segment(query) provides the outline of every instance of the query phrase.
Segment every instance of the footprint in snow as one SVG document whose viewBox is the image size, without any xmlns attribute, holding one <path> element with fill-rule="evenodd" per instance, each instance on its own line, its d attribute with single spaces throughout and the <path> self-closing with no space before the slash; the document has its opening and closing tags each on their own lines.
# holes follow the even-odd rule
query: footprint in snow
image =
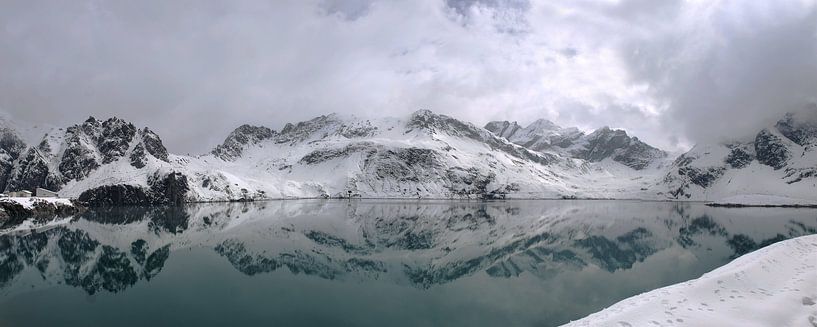
<svg viewBox="0 0 817 327">
<path fill-rule="evenodd" d="M 815 300 L 810 297 L 803 297 L 802 300 L 802 304 L 806 306 L 810 306 L 815 305 Z"/>
</svg>

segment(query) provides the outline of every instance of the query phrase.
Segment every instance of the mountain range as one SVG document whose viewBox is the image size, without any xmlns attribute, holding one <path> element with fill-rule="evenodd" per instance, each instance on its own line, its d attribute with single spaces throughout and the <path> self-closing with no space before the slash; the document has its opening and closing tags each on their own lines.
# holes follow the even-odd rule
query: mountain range
<svg viewBox="0 0 817 327">
<path fill-rule="evenodd" d="M 482 127 L 423 109 L 403 118 L 363 119 L 348 115 L 332 114 L 284 126 L 280 131 L 261 126 L 241 125 L 227 136 L 225 140 L 206 155 L 190 156 L 170 154 L 157 133 L 118 118 L 99 120 L 92 117 L 68 128 L 52 128 L 36 142 L 27 142 L 23 128 L 7 121 L 0 123 L 0 188 L 9 191 L 42 187 L 96 206 L 221 201 L 243 201 L 290 198 L 339 198 L 354 197 L 377 198 L 603 198 L 664 200 L 716 200 L 763 196 L 817 201 L 817 110 L 788 115 L 749 138 L 709 144 L 699 144 L 676 159 L 622 130 L 605 127 L 586 133 L 576 128 L 565 128 L 542 118 L 523 128 L 517 122 L 495 121 Z"/>
</svg>

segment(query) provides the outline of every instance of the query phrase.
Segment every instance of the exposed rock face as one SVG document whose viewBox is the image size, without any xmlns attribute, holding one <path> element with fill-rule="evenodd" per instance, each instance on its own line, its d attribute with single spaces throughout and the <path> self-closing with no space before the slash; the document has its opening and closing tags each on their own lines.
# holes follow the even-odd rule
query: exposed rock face
<svg viewBox="0 0 817 327">
<path fill-rule="evenodd" d="M 92 206 L 97 207 L 125 205 L 135 205 L 150 204 L 151 198 L 146 190 L 139 186 L 117 184 L 115 185 L 104 185 L 85 191 L 79 196 L 79 200 Z"/>
<path fill-rule="evenodd" d="M 393 149 L 382 149 L 369 153 L 364 161 L 364 171 L 375 179 L 381 181 L 396 181 L 403 183 L 403 187 L 407 188 L 411 191 L 410 187 L 419 188 L 423 188 L 422 182 L 430 180 L 440 180 L 446 178 L 440 174 L 444 171 L 444 166 L 437 152 L 429 149 L 411 148 L 395 148 Z"/>
<path fill-rule="evenodd" d="M 488 123 L 484 128 L 495 134 L 523 147 L 536 151 L 551 151 L 592 162 L 598 162 L 608 158 L 637 170 L 643 169 L 658 159 L 662 159 L 668 157 L 665 152 L 641 142 L 638 138 L 628 136 L 624 130 L 615 130 L 605 127 L 599 129 L 588 135 L 575 128 L 563 128 L 548 120 L 541 119 L 522 129 L 516 122 L 496 121 Z"/>
<path fill-rule="evenodd" d="M 756 159 L 761 163 L 777 169 L 783 168 L 786 164 L 791 155 L 790 151 L 787 146 L 783 143 L 783 139 L 773 134 L 768 130 L 765 129 L 756 136 L 754 144 L 755 145 Z"/>
<path fill-rule="evenodd" d="M 729 154 L 726 158 L 725 161 L 730 167 L 739 169 L 744 168 L 750 164 L 755 158 L 754 154 L 754 150 L 744 146 L 738 144 L 730 146 L 732 148 Z"/>
<path fill-rule="evenodd" d="M 79 200 L 92 206 L 97 207 L 127 205 L 164 204 L 173 204 L 177 205 L 186 202 L 187 198 L 187 193 L 190 189 L 187 178 L 184 174 L 176 172 L 172 172 L 166 175 L 154 174 L 148 181 L 149 188 L 145 188 L 141 186 L 119 184 L 113 185 L 105 185 L 85 191 L 79 196 Z"/>
<path fill-rule="evenodd" d="M 790 113 L 786 114 L 784 118 L 777 122 L 775 127 L 781 134 L 795 143 L 802 146 L 814 145 L 817 141 L 817 116 L 817 106 L 813 106 L 811 112 L 806 111 L 798 114 Z"/>
<path fill-rule="evenodd" d="M 146 152 L 143 144 L 138 144 L 131 153 L 130 158 L 130 162 L 132 166 L 139 169 L 144 168 L 147 164 Z"/>
<path fill-rule="evenodd" d="M 144 168 L 147 164 L 150 156 L 161 161 L 168 162 L 168 154 L 159 137 L 147 128 L 139 130 L 132 124 L 118 118 L 112 118 L 102 122 L 92 117 L 81 124 L 71 126 L 64 130 L 55 130 L 46 135 L 38 145 L 25 151 L 14 165 L 4 186 L 4 190 L 10 191 L 23 190 L 33 190 L 38 187 L 59 191 L 67 182 L 83 180 L 101 166 L 114 163 L 124 158 L 135 168 Z"/>
<path fill-rule="evenodd" d="M 98 149 L 103 156 L 102 160 L 102 164 L 109 163 L 125 155 L 129 147 L 131 142 L 136 134 L 136 127 L 132 124 L 116 118 L 112 118 L 101 123 L 101 128 L 89 129 L 85 130 L 86 135 L 93 135 Z M 82 126 L 87 128 L 87 125 Z"/>
<path fill-rule="evenodd" d="M 8 128 L 0 128 L 0 190 L 5 189 L 6 186 L 11 176 L 15 161 L 24 153 L 26 146 L 25 142 L 18 136 L 16 132 Z"/>
<path fill-rule="evenodd" d="M 324 139 L 333 136 L 340 136 L 347 139 L 358 138 L 362 138 L 375 135 L 377 132 L 377 127 L 372 125 L 371 121 L 365 120 L 350 122 L 344 121 L 336 114 L 330 115 L 323 115 L 310 120 L 294 124 L 288 123 L 274 139 L 277 144 L 289 144 L 293 145 L 316 136 L 320 139 Z"/>
<path fill-rule="evenodd" d="M 164 146 L 159 136 L 149 129 L 146 126 L 140 133 L 142 144 L 141 144 L 149 154 L 162 161 L 168 162 L 168 151 Z"/>
<path fill-rule="evenodd" d="M 505 138 L 510 140 L 516 133 L 523 128 L 516 122 L 500 121 L 493 121 L 486 124 L 485 128 L 498 136 Z"/>
<path fill-rule="evenodd" d="M 26 151 L 13 168 L 5 187 L 5 191 L 32 190 L 38 187 L 42 187 L 53 190 L 58 189 L 62 182 L 55 175 L 51 175 L 49 169 L 49 161 L 47 155 L 50 155 L 51 151 L 47 142 L 43 142 L 39 146 L 30 148 Z"/>
<path fill-rule="evenodd" d="M 256 144 L 262 141 L 272 138 L 276 133 L 276 132 L 266 127 L 258 126 L 253 126 L 244 124 L 236 129 L 227 137 L 223 143 L 212 150 L 212 154 L 226 161 L 230 161 L 240 157 L 245 147 Z"/>
<path fill-rule="evenodd" d="M 311 152 L 300 159 L 299 162 L 306 165 L 312 165 L 328 161 L 333 159 L 347 157 L 355 153 L 364 152 L 368 152 L 370 155 L 377 151 L 375 144 L 370 142 L 360 142 L 358 143 L 351 143 L 342 148 L 321 149 Z"/>
<path fill-rule="evenodd" d="M 622 130 L 613 130 L 607 127 L 603 127 L 584 138 L 585 145 L 578 147 L 571 151 L 575 156 L 593 162 L 597 162 L 609 158 L 626 165 L 634 169 L 639 170 L 644 168 L 656 159 L 664 158 L 668 155 L 665 152 L 641 142 L 638 138 L 628 136 L 626 132 Z"/>
<path fill-rule="evenodd" d="M 184 174 L 177 172 L 172 172 L 163 176 L 155 173 L 148 181 L 153 199 L 153 203 L 170 204 L 175 204 L 177 205 L 186 202 L 186 194 L 190 189 L 187 178 Z"/>
<path fill-rule="evenodd" d="M 100 153 L 90 146 L 97 143 L 95 139 L 100 136 L 93 134 L 99 126 L 99 121 L 89 119 L 82 125 L 72 126 L 67 129 L 64 140 L 65 148 L 62 156 L 59 160 L 58 172 L 52 172 L 60 175 L 69 180 L 74 179 L 78 180 L 84 178 L 93 170 L 99 167 L 102 162 L 110 162 L 119 151 L 118 144 L 122 143 L 121 139 L 105 142 L 106 152 L 102 152 L 100 147 Z M 101 158 L 97 155 L 102 154 Z M 89 135 L 85 133 L 93 133 Z"/>
</svg>

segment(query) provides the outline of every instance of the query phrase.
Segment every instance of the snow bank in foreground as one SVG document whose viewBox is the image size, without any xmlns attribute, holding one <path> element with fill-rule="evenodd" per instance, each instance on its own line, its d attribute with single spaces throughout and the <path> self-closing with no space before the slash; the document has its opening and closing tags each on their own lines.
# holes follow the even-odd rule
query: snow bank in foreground
<svg viewBox="0 0 817 327">
<path fill-rule="evenodd" d="M 817 326 L 817 247 L 817 235 L 810 235 L 777 243 L 743 256 L 697 279 L 644 293 L 624 300 L 604 310 L 564 326 L 787 326 Z"/>
<path fill-rule="evenodd" d="M 746 194 L 742 195 L 739 195 L 727 197 L 710 203 L 713 205 L 718 206 L 817 206 L 817 201 L 813 200 L 804 199 L 780 196 L 761 194 Z"/>
</svg>

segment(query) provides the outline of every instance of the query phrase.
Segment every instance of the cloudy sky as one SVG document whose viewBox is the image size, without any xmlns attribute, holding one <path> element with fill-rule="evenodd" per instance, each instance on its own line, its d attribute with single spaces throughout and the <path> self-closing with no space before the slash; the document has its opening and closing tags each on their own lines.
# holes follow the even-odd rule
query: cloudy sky
<svg viewBox="0 0 817 327">
<path fill-rule="evenodd" d="M 320 0 L 214 1 L 205 0 L 143 1 L 55 1 L 9 0 L 0 2 L 0 109 L 16 120 L 61 126 L 79 122 L 91 114 L 99 118 L 118 116 L 158 131 L 171 151 L 179 153 L 204 153 L 236 126 L 245 122 L 279 128 L 286 122 L 305 120 L 324 113 L 341 112 L 369 116 L 401 116 L 422 108 L 481 124 L 491 120 L 516 120 L 524 124 L 543 117 L 564 125 L 589 129 L 607 125 L 625 129 L 654 145 L 672 150 L 757 128 L 784 113 L 817 101 L 817 0 L 721 1 L 601 0 L 540 1 L 524 0 Z"/>
</svg>

